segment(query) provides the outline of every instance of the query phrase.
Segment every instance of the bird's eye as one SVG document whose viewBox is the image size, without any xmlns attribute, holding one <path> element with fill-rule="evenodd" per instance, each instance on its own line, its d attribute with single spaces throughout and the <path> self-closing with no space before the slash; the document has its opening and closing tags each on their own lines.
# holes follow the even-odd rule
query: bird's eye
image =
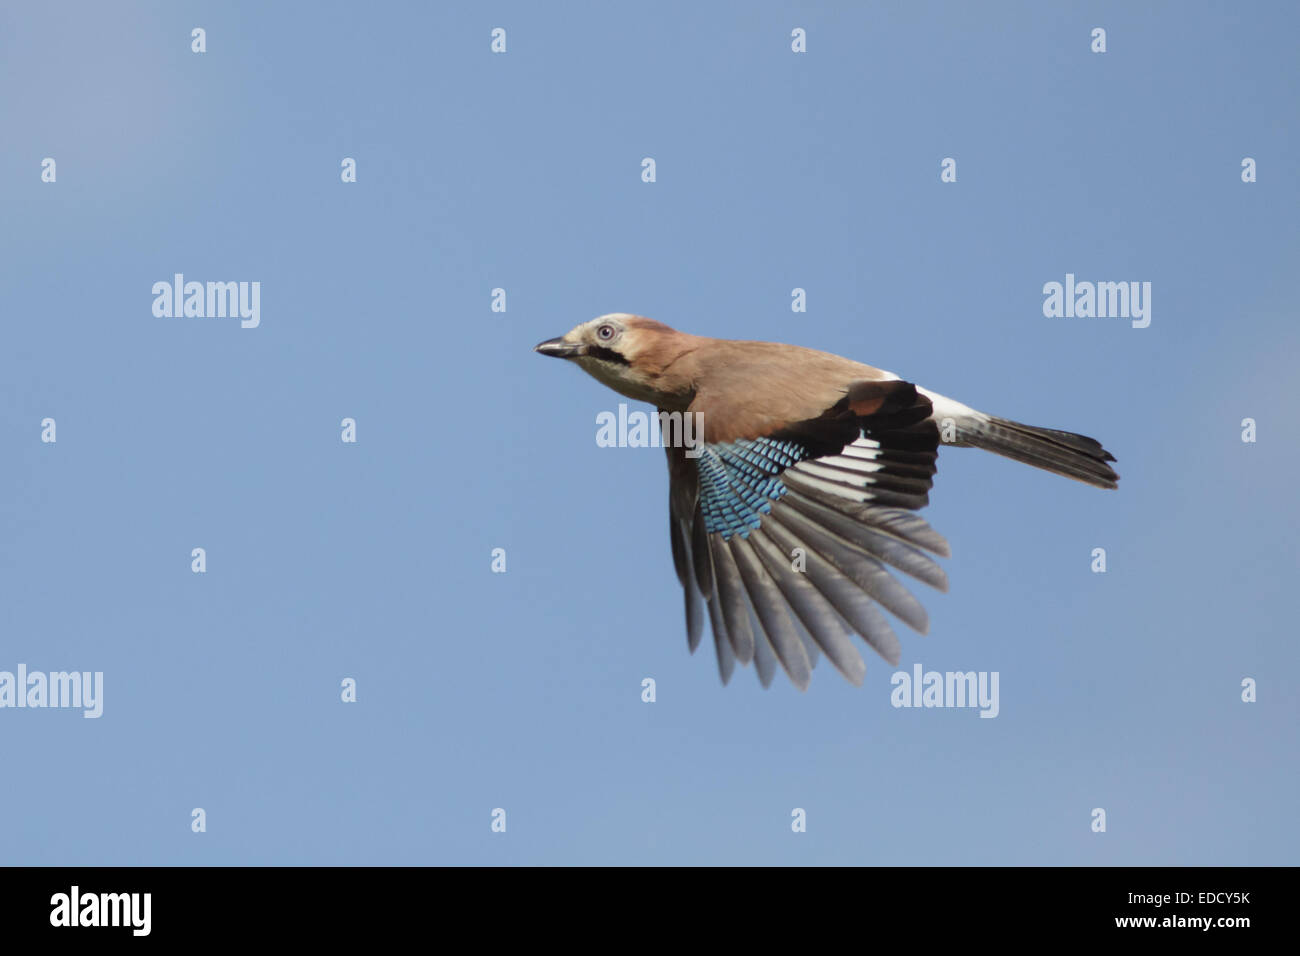
<svg viewBox="0 0 1300 956">
<path fill-rule="evenodd" d="M 610 341 L 615 335 L 615 328 L 609 324 L 598 327 L 597 334 L 600 339 L 604 341 Z"/>
</svg>

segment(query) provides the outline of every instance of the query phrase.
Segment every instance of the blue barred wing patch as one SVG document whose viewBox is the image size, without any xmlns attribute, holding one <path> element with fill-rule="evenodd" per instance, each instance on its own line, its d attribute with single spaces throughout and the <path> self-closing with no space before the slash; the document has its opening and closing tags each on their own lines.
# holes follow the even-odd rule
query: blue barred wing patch
<svg viewBox="0 0 1300 956">
<path fill-rule="evenodd" d="M 737 534 L 746 539 L 750 531 L 760 527 L 761 515 L 769 513 L 773 502 L 786 494 L 786 487 L 779 476 L 781 472 L 806 457 L 809 452 L 795 441 L 758 438 L 704 445 L 697 461 L 699 476 L 701 513 L 707 533 L 720 533 L 725 540 Z"/>
</svg>

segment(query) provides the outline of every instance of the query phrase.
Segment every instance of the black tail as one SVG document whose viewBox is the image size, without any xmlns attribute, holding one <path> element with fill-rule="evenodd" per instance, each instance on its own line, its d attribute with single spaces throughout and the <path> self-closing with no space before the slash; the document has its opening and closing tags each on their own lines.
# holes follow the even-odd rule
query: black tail
<svg viewBox="0 0 1300 956">
<path fill-rule="evenodd" d="M 1120 476 L 1106 463 L 1116 459 L 1095 440 L 1075 433 L 1026 425 L 1001 418 L 987 417 L 975 422 L 963 422 L 959 427 L 959 439 L 957 443 L 985 449 L 1015 460 L 1102 488 L 1115 489 Z"/>
</svg>

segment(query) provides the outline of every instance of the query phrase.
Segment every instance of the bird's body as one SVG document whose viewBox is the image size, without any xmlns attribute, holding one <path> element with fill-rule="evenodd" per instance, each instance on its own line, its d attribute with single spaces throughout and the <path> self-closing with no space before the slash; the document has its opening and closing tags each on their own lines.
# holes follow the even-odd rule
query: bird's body
<svg viewBox="0 0 1300 956">
<path fill-rule="evenodd" d="M 1103 488 L 1117 487 L 1112 456 L 1091 438 L 992 417 L 879 369 L 832 354 L 794 346 L 693 336 L 646 318 L 619 313 L 599 317 L 537 347 L 537 352 L 573 360 L 592 376 L 626 397 L 652 403 L 663 412 L 695 414 L 703 425 L 700 442 L 667 448 L 670 479 L 670 526 L 674 565 L 685 592 L 688 642 L 693 651 L 703 633 L 703 606 L 707 609 L 724 684 L 737 662 L 753 662 L 766 687 L 779 661 L 797 687 L 805 688 L 818 653 L 824 652 L 847 679 L 860 684 L 865 667 L 848 635 L 855 631 L 892 663 L 898 663 L 899 644 L 880 606 L 924 634 L 929 624 L 923 607 L 886 569 L 898 570 L 943 590 L 948 580 L 931 555 L 948 556 L 948 543 L 913 512 L 927 504 L 940 443 L 979 447 Z"/>
</svg>

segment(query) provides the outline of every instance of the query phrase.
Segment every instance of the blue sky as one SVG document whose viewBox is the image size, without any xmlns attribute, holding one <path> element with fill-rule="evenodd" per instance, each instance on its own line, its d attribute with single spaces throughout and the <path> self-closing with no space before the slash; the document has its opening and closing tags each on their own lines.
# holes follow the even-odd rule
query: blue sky
<svg viewBox="0 0 1300 956">
<path fill-rule="evenodd" d="M 1300 328 L 1296 323 L 1298 20 L 1294 4 L 1117 4 L 13 4 L 0 10 L 1 252 L 0 669 L 103 671 L 105 712 L 0 709 L 0 861 L 25 864 L 1296 864 L 1299 850 L 1295 619 Z M 1001 713 L 890 707 L 892 666 L 872 655 L 860 689 L 820 662 L 807 694 L 742 671 L 723 689 L 708 645 L 688 656 L 666 532 L 667 479 L 662 450 L 597 448 L 595 416 L 621 400 L 576 370 L 532 354 L 534 343 L 609 311 L 638 312 L 698 334 L 792 342 L 853 356 L 993 414 L 1097 436 L 1119 458 L 1120 490 L 1106 493 L 970 449 L 944 449 L 927 519 L 952 542 L 949 594 L 923 593 L 931 634 L 901 633 L 903 669 L 998 671 Z M 261 323 L 153 316 L 151 286 L 179 272 L 194 280 L 261 282 Z M 1152 321 L 1044 318 L 1042 287 L 1065 278 L 1152 282 Z M 1089 52 L 1092 28 L 1107 29 L 1107 53 Z M 357 159 L 357 183 L 340 182 L 342 158 Z M 507 30 L 507 53 L 489 51 L 492 28 Z M 491 573 L 491 549 L 506 548 L 507 573 Z M 191 53 L 191 28 L 206 29 L 207 53 Z M 1258 182 L 1241 182 L 1242 157 L 1257 160 Z M 343 678 L 357 680 L 357 703 L 339 701 Z M 957 182 L 939 182 L 944 157 L 957 160 Z M 357 443 L 339 440 L 343 417 L 356 419 Z M 793 28 L 807 30 L 807 53 L 790 52 Z M 1090 571 L 1094 547 L 1107 549 L 1107 573 Z M 807 833 L 791 832 L 791 809 L 807 811 Z M 1257 681 L 1258 702 L 1241 702 L 1242 679 Z M 207 572 L 190 572 L 194 547 L 206 549 Z M 807 290 L 807 312 L 790 311 L 794 287 Z M 655 158 L 657 182 L 641 182 L 642 158 Z"/>
</svg>

